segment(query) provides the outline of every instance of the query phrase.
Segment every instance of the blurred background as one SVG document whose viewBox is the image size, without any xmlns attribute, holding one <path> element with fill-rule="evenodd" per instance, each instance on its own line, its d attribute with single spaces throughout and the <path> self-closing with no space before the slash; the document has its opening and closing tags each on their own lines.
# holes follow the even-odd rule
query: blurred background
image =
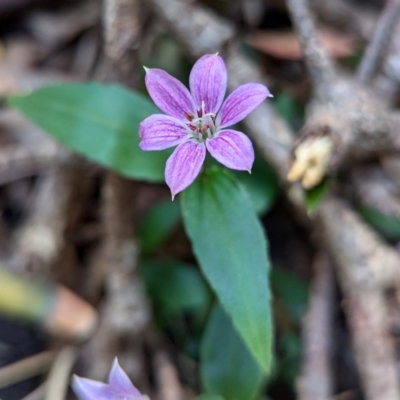
<svg viewBox="0 0 400 400">
<path fill-rule="evenodd" d="M 71 371 L 83 376 L 104 380 L 115 356 L 138 387 L 153 399 L 176 400 L 193 399 L 210 389 L 220 395 L 209 399 L 327 400 L 329 397 L 313 397 L 301 388 L 301 379 L 311 370 L 326 379 L 332 400 L 357 400 L 365 398 L 352 346 L 352 335 L 343 307 L 345 300 L 330 263 L 319 252 L 314 231 L 296 215 L 273 168 L 259 155 L 252 175 L 237 174 L 248 189 L 269 241 L 275 336 L 273 369 L 267 378 L 262 375 L 233 330 L 230 322 L 213 307 L 215 300 L 208 284 L 200 273 L 183 227 L 178 202 L 171 202 L 167 185 L 128 181 L 119 192 L 110 192 L 118 177 L 97 164 L 65 148 L 7 104 L 6 98 L 60 82 L 110 81 L 105 54 L 104 27 L 105 5 L 99 0 L 0 0 L 0 254 L 1 267 L 0 300 L 0 398 L 4 400 L 45 399 L 46 383 L 54 382 L 59 395 L 50 400 L 75 398 L 68 388 Z M 300 44 L 283 0 L 198 0 L 185 2 L 200 10 L 209 10 L 217 22 L 230 25 L 238 50 L 264 74 L 274 98 L 270 101 L 277 114 L 296 133 L 304 123 L 312 89 Z M 316 19 L 319 39 L 344 74 L 353 76 L 385 5 L 384 0 L 310 0 L 310 9 Z M 130 80 L 121 83 L 145 93 L 143 65 L 164 69 L 186 84 L 194 59 L 160 15 L 156 1 L 142 1 L 140 7 L 140 40 L 132 45 L 139 60 Z M 386 212 L 379 205 L 365 204 L 344 185 L 342 191 L 363 223 L 368 224 L 384 243 L 396 248 L 400 239 L 400 212 Z M 390 45 L 372 82 L 376 94 L 395 107 L 399 105 L 400 61 L 400 26 L 390 32 Z M 387 294 L 390 339 L 397 356 L 400 334 L 400 287 Z M 317 335 L 310 339 L 303 317 L 313 304 L 322 307 L 323 320 L 314 331 Z M 326 182 L 306 194 L 308 211 L 317 208 Z M 232 339 L 225 359 L 213 357 L 214 348 L 225 348 L 228 338 Z M 314 343 L 321 363 L 306 364 Z M 242 372 L 226 373 L 230 364 L 244 363 Z M 322 279 L 316 272 L 320 263 L 329 264 Z M 210 326 L 211 309 L 219 324 Z"/>
</svg>

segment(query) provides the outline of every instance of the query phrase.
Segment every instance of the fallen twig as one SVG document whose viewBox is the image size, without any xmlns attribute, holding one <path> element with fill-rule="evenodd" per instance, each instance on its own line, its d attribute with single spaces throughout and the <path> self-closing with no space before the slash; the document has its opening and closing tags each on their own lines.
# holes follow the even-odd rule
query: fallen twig
<svg viewBox="0 0 400 400">
<path fill-rule="evenodd" d="M 302 371 L 298 383 L 298 398 L 301 400 L 327 400 L 332 394 L 333 387 L 331 361 L 331 350 L 333 338 L 333 313 L 335 298 L 335 284 L 333 271 L 333 267 L 327 255 L 322 253 L 316 255 L 314 263 L 314 278 L 311 289 L 308 309 L 303 326 L 303 358 Z"/>
<path fill-rule="evenodd" d="M 13 384 L 27 379 L 41 374 L 48 371 L 52 363 L 56 356 L 57 352 L 52 350 L 50 351 L 46 351 L 1 368 L 0 369 L 0 388 L 4 388 Z"/>
<path fill-rule="evenodd" d="M 110 171 L 106 175 L 103 187 L 103 210 L 104 238 L 101 251 L 94 264 L 97 272 L 104 280 L 106 292 L 106 299 L 103 305 L 102 321 L 99 329 L 91 344 L 90 376 L 103 376 L 112 358 L 116 355 L 126 359 L 127 372 L 136 379 L 144 375 L 142 351 L 143 336 L 151 317 L 149 308 L 142 284 L 137 274 L 138 246 L 134 233 L 135 220 L 134 209 L 134 201 L 137 184 Z M 104 16 L 106 51 L 107 79 L 118 82 L 133 88 L 137 85 L 139 63 L 138 56 L 138 48 L 141 26 L 139 0 L 104 0 Z"/>
<path fill-rule="evenodd" d="M 332 62 L 326 51 L 320 43 L 317 31 L 313 22 L 313 18 L 309 8 L 304 0 L 288 0 L 287 5 L 300 40 L 313 84 L 316 95 L 320 100 L 328 101 L 331 98 L 333 81 L 336 79 L 335 72 Z"/>
<path fill-rule="evenodd" d="M 183 400 L 183 392 L 178 378 L 176 369 L 166 352 L 162 350 L 157 350 L 153 357 L 153 363 L 155 368 L 159 391 L 160 400 Z"/>
<path fill-rule="evenodd" d="M 52 367 L 48 376 L 46 385 L 45 394 L 44 400 L 64 400 L 68 389 L 70 378 L 71 370 L 75 361 L 77 353 L 75 348 L 71 347 L 65 347 L 58 353 L 55 359 Z"/>
<path fill-rule="evenodd" d="M 368 83 L 373 77 L 383 56 L 387 50 L 391 40 L 392 36 L 391 34 L 400 16 L 400 0 L 387 0 L 386 5 L 378 21 L 373 38 L 371 40 L 358 67 L 357 74 L 358 83 L 364 84 Z"/>
</svg>

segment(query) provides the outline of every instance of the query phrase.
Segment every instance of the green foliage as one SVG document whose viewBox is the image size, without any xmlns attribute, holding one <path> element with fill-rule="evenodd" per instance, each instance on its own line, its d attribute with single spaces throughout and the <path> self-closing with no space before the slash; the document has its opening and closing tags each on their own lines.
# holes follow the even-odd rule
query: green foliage
<svg viewBox="0 0 400 400">
<path fill-rule="evenodd" d="M 308 287 L 305 282 L 289 271 L 279 268 L 273 268 L 271 272 L 271 285 L 276 296 L 281 299 L 290 315 L 299 324 L 307 306 L 308 296 Z"/>
<path fill-rule="evenodd" d="M 8 103 L 20 111 L 31 120 L 65 145 L 75 151 L 91 159 L 128 177 L 154 182 L 164 182 L 164 165 L 171 151 L 153 152 L 144 152 L 139 147 L 138 125 L 143 119 L 150 115 L 158 112 L 157 108 L 144 96 L 138 93 L 130 91 L 118 86 L 94 83 L 73 84 L 69 83 L 55 86 L 44 87 L 24 96 L 16 96 L 8 98 Z"/>
<path fill-rule="evenodd" d="M 324 179 L 323 181 L 316 186 L 306 191 L 306 196 L 305 198 L 306 206 L 308 213 L 312 213 L 317 210 L 317 209 L 325 194 L 326 194 L 329 187 L 328 179 Z"/>
<path fill-rule="evenodd" d="M 235 171 L 234 173 L 237 178 L 245 187 L 250 197 L 257 214 L 262 215 L 266 213 L 271 208 L 275 201 L 279 191 L 278 180 L 272 168 L 263 160 L 261 156 L 256 156 L 255 162 L 251 174 L 244 172 Z"/>
<path fill-rule="evenodd" d="M 180 211 L 179 204 L 168 199 L 157 204 L 144 216 L 140 227 L 141 249 L 144 253 L 148 253 L 157 249 L 168 237 L 179 222 L 180 218 Z"/>
<path fill-rule="evenodd" d="M 283 92 L 278 95 L 273 103 L 276 110 L 280 115 L 288 124 L 292 126 L 297 125 L 297 122 L 304 118 L 304 110 L 295 100 L 293 96 L 288 93 Z"/>
<path fill-rule="evenodd" d="M 300 336 L 298 332 L 284 331 L 279 334 L 279 357 L 275 357 L 277 374 L 279 378 L 278 380 L 289 386 L 294 387 L 296 378 L 299 376 L 302 352 L 302 344 Z"/>
<path fill-rule="evenodd" d="M 225 400 L 224 398 L 218 395 L 210 394 L 206 393 L 208 394 L 203 394 L 195 398 L 197 399 L 194 400 Z"/>
<path fill-rule="evenodd" d="M 216 304 L 209 319 L 202 342 L 201 349 L 201 373 L 204 388 L 210 393 L 214 393 L 222 396 L 227 400 L 254 400 L 259 394 L 265 379 L 264 373 L 260 366 L 256 361 L 246 345 L 232 324 L 231 320 L 219 304 Z"/>
<path fill-rule="evenodd" d="M 364 207 L 360 207 L 359 212 L 362 217 L 381 234 L 389 239 L 396 240 L 400 240 L 400 220 L 392 216 L 386 215 L 378 211 L 371 208 Z"/>
<path fill-rule="evenodd" d="M 211 293 L 205 281 L 198 270 L 187 264 L 176 261 L 160 262 L 148 260 L 143 260 L 141 270 L 147 290 L 156 308 L 169 315 L 173 313 L 177 313 L 196 308 L 208 308 L 211 303 Z"/>
<path fill-rule="evenodd" d="M 181 200 L 185 228 L 192 242 L 194 252 L 206 277 L 216 293 L 221 303 L 232 319 L 234 325 L 260 364 L 267 372 L 270 368 L 272 348 L 272 331 L 270 295 L 268 280 L 269 262 L 267 254 L 267 242 L 260 223 L 255 213 L 249 196 L 243 187 L 236 182 L 230 173 L 218 167 L 213 167 L 206 171 L 197 181 L 182 193 Z"/>
<path fill-rule="evenodd" d="M 211 307 L 213 296 L 200 271 L 191 265 L 176 261 L 155 261 L 146 259 L 142 261 L 141 273 L 147 289 L 148 294 L 154 307 L 154 318 L 159 328 L 168 332 L 180 350 L 190 357 L 195 359 L 199 357 L 201 336 Z"/>
<path fill-rule="evenodd" d="M 300 329 L 302 318 L 307 308 L 309 287 L 306 283 L 290 271 L 283 269 L 274 267 L 271 272 L 271 284 L 274 294 L 274 306 L 275 312 L 279 317 L 281 324 L 277 326 L 277 350 L 275 360 L 274 377 L 275 381 L 282 382 L 287 386 L 294 387 L 296 377 L 298 376 L 301 360 L 301 346 Z"/>
</svg>

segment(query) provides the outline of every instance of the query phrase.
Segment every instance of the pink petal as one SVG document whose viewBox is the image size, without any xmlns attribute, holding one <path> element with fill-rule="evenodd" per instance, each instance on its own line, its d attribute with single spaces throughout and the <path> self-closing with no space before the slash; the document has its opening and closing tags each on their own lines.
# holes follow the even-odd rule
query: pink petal
<svg viewBox="0 0 400 400">
<path fill-rule="evenodd" d="M 166 165 L 165 176 L 167 184 L 171 190 L 172 197 L 186 188 L 195 180 L 200 171 L 206 155 L 206 149 L 204 143 L 199 144 L 191 141 L 187 141 L 179 145 L 168 159 Z"/>
<path fill-rule="evenodd" d="M 231 169 L 238 170 L 245 170 L 250 172 L 255 158 L 253 146 L 249 138 L 241 132 L 233 130 L 223 130 L 214 138 L 206 141 L 206 146 L 212 156 L 222 164 Z"/>
<path fill-rule="evenodd" d="M 132 396 L 136 396 L 141 399 L 141 394 L 134 386 L 125 372 L 120 366 L 118 362 L 117 358 L 114 359 L 113 365 L 108 378 L 108 382 L 110 386 L 121 394 L 125 395 L 128 398 L 132 398 Z"/>
<path fill-rule="evenodd" d="M 187 126 L 181 121 L 173 117 L 160 114 L 154 114 L 142 121 L 139 126 L 139 134 L 141 141 L 139 145 L 141 149 L 149 151 L 162 150 L 178 145 L 189 138 Z"/>
<path fill-rule="evenodd" d="M 146 69 L 145 83 L 150 96 L 156 105 L 164 112 L 181 120 L 187 120 L 197 116 L 195 103 L 188 89 L 179 81 L 161 69 Z"/>
<path fill-rule="evenodd" d="M 79 377 L 74 375 L 72 382 L 72 387 L 75 393 L 80 400 L 110 400 L 120 394 L 107 384 L 93 380 Z"/>
<path fill-rule="evenodd" d="M 191 71 L 189 80 L 191 92 L 196 104 L 198 111 L 202 109 L 202 102 L 204 102 L 206 112 L 217 113 L 222 103 L 227 87 L 227 72 L 225 64 L 221 57 L 215 54 L 211 55 L 205 55 L 198 60 L 194 65 Z"/>
<path fill-rule="evenodd" d="M 232 92 L 224 102 L 218 115 L 218 124 L 221 129 L 232 125 L 242 120 L 267 98 L 270 94 L 270 93 L 266 86 L 256 83 L 247 83 L 249 84 L 242 85 Z"/>
</svg>

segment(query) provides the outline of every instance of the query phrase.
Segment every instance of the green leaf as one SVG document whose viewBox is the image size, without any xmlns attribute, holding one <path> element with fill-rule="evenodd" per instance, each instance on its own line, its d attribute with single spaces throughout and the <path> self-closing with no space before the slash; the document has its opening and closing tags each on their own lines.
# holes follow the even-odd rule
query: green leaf
<svg viewBox="0 0 400 400">
<path fill-rule="evenodd" d="M 142 221 L 140 229 L 141 248 L 144 253 L 148 253 L 153 251 L 163 243 L 168 237 L 177 225 L 179 222 L 181 216 L 178 202 L 173 202 L 169 199 L 157 204 L 146 214 Z"/>
<path fill-rule="evenodd" d="M 147 260 L 143 260 L 141 268 L 142 275 L 149 294 L 156 307 L 161 308 L 165 311 L 170 312 L 179 312 L 190 309 L 202 307 L 208 307 L 211 302 L 211 293 L 205 281 L 199 272 L 193 266 L 177 261 L 161 262 Z"/>
<path fill-rule="evenodd" d="M 274 267 L 271 272 L 271 285 L 276 296 L 282 300 L 291 316 L 293 318 L 298 322 L 299 324 L 307 307 L 309 289 L 306 283 L 298 277 L 289 271 Z"/>
<path fill-rule="evenodd" d="M 41 88 L 25 96 L 16 96 L 8 98 L 8 103 L 69 148 L 89 158 L 130 178 L 155 182 L 164 182 L 164 166 L 170 151 L 156 152 L 144 152 L 139 147 L 138 125 L 142 120 L 152 114 L 159 112 L 155 106 L 144 96 L 118 86 L 95 83 L 73 84 L 69 83 Z"/>
<path fill-rule="evenodd" d="M 287 330 L 285 331 L 279 332 L 279 356 L 275 357 L 276 363 L 276 368 L 277 380 L 290 387 L 294 387 L 296 379 L 299 375 L 302 355 L 302 342 L 299 334 Z"/>
<path fill-rule="evenodd" d="M 194 400 L 226 400 L 222 397 L 217 395 L 211 394 L 205 393 L 207 394 L 203 394 L 195 398 L 197 399 Z"/>
<path fill-rule="evenodd" d="M 306 195 L 305 199 L 307 211 L 312 214 L 318 207 L 329 187 L 327 178 L 321 182 L 321 183 L 314 187 L 306 191 Z"/>
<path fill-rule="evenodd" d="M 280 93 L 277 97 L 273 104 L 276 110 L 281 117 L 287 122 L 291 125 L 296 125 L 296 121 L 297 122 L 304 119 L 304 109 L 299 103 L 295 101 L 294 97 L 288 93 Z"/>
<path fill-rule="evenodd" d="M 400 221 L 398 218 L 381 213 L 378 211 L 371 208 L 365 207 L 360 207 L 359 212 L 362 217 L 372 226 L 383 235 L 389 239 L 398 240 L 400 239 Z"/>
<path fill-rule="evenodd" d="M 259 394 L 265 379 L 265 374 L 232 324 L 231 320 L 218 303 L 214 308 L 208 322 L 201 346 L 201 374 L 204 387 L 207 392 L 214 393 L 222 396 L 227 400 L 254 400 Z"/>
<path fill-rule="evenodd" d="M 256 157 L 255 162 L 253 166 L 251 174 L 244 172 L 235 171 L 234 173 L 237 178 L 245 187 L 250 197 L 257 214 L 262 215 L 266 213 L 272 206 L 278 194 L 279 189 L 278 180 L 272 168 L 260 157 Z"/>
<path fill-rule="evenodd" d="M 267 244 L 265 236 L 248 194 L 234 179 L 232 175 L 225 170 L 214 166 L 208 170 L 187 189 L 182 193 L 181 200 L 185 227 L 193 246 L 194 252 L 206 277 L 216 293 L 222 305 L 231 317 L 236 328 L 260 364 L 267 372 L 270 368 L 272 347 L 272 330 L 270 296 L 268 280 L 269 263 L 267 255 Z"/>
</svg>

